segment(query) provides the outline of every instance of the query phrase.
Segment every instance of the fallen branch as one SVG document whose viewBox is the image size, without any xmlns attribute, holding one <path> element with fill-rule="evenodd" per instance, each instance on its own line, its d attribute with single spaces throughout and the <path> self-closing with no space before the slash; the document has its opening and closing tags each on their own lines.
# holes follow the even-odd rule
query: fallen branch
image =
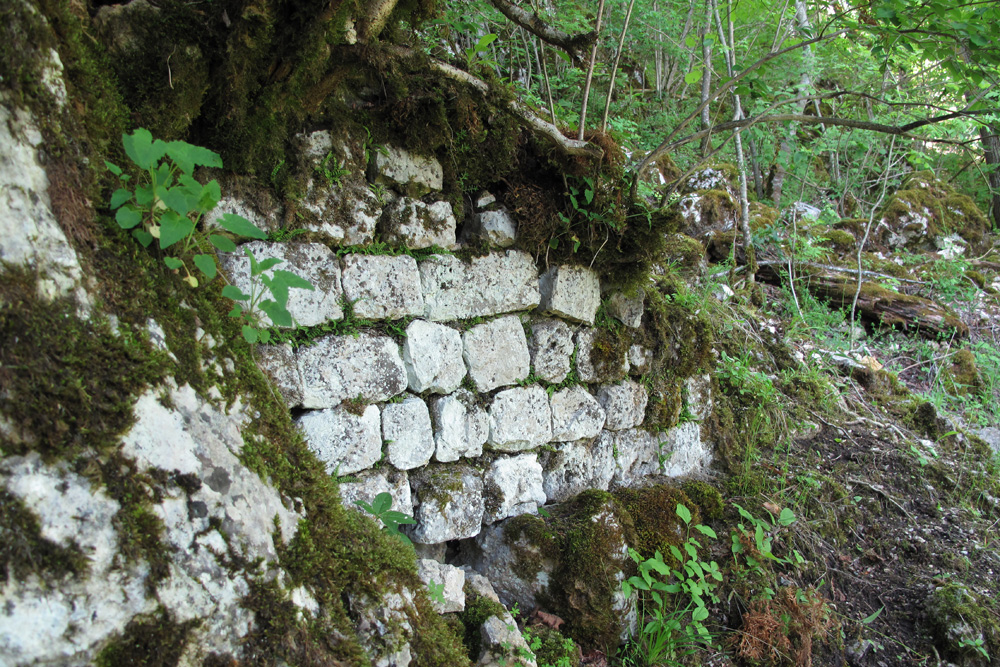
<svg viewBox="0 0 1000 667">
<path fill-rule="evenodd" d="M 583 61 L 582 53 L 596 40 L 596 32 L 583 33 L 572 35 L 563 32 L 542 21 L 537 14 L 533 14 L 506 0 L 488 0 L 493 6 L 511 21 L 547 43 L 563 50 L 570 56 L 575 66 L 581 66 Z"/>
</svg>

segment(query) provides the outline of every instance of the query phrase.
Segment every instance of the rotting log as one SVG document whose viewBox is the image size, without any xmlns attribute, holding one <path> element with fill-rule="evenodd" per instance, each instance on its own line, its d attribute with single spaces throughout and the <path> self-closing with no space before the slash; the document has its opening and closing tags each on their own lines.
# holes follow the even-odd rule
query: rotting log
<svg viewBox="0 0 1000 667">
<path fill-rule="evenodd" d="M 857 311 L 864 322 L 884 326 L 889 326 L 916 332 L 928 338 L 951 337 L 967 338 L 969 329 L 952 310 L 944 305 L 923 297 L 895 292 L 870 281 L 862 281 L 857 307 Z M 798 289 L 804 288 L 816 298 L 835 308 L 850 309 L 857 290 L 857 278 L 811 266 L 801 266 L 797 268 L 796 285 Z M 760 267 L 756 275 L 758 279 L 769 284 L 780 285 L 786 278 L 777 265 L 768 264 Z"/>
</svg>

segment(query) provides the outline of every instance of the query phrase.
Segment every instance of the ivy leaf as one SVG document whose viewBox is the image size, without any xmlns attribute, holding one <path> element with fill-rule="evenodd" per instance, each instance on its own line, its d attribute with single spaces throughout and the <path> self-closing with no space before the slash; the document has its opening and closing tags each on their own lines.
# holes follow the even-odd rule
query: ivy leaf
<svg viewBox="0 0 1000 667">
<path fill-rule="evenodd" d="M 243 336 L 248 343 L 253 344 L 257 342 L 258 338 L 258 333 L 257 329 L 248 325 L 242 325 L 242 332 Z"/>
<path fill-rule="evenodd" d="M 117 222 L 122 229 L 132 229 L 141 223 L 142 217 L 138 211 L 130 207 L 118 208 L 115 218 Z"/>
<path fill-rule="evenodd" d="M 209 236 L 209 240 L 215 248 L 216 247 L 220 252 L 234 252 L 237 248 L 236 244 L 229 238 L 218 234 L 213 234 Z"/>
<path fill-rule="evenodd" d="M 110 206 L 113 210 L 118 208 L 131 199 L 132 195 L 130 191 L 123 188 L 118 188 L 112 195 L 110 202 Z"/>
<path fill-rule="evenodd" d="M 194 256 L 193 261 L 197 268 L 210 279 L 215 278 L 217 271 L 217 269 L 214 257 L 212 255 L 204 254 L 198 254 Z"/>
<path fill-rule="evenodd" d="M 163 158 L 167 151 L 167 144 L 159 139 L 154 141 L 150 132 L 143 128 L 138 128 L 131 135 L 123 134 L 122 141 L 126 153 L 138 167 L 145 170 L 152 169 Z"/>
<path fill-rule="evenodd" d="M 165 152 L 184 173 L 190 175 L 195 166 L 202 166 L 222 168 L 222 158 L 216 153 L 203 147 L 195 146 L 183 141 L 171 141 L 165 145 Z"/>
<path fill-rule="evenodd" d="M 219 223 L 225 229 L 237 235 L 262 240 L 267 238 L 267 234 L 254 224 L 245 218 L 236 214 L 226 213 L 221 216 Z"/>
<path fill-rule="evenodd" d="M 179 215 L 172 211 L 168 211 L 160 218 L 160 245 L 161 249 L 165 249 L 177 242 L 187 237 L 194 229 L 194 224 L 189 220 Z"/>
</svg>

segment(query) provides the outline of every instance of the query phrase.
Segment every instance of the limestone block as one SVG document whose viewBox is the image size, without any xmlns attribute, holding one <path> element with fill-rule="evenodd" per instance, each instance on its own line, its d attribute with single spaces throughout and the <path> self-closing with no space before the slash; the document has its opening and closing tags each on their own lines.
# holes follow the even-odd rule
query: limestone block
<svg viewBox="0 0 1000 667">
<path fill-rule="evenodd" d="M 349 474 L 369 468 L 382 457 L 382 439 L 378 406 L 369 405 L 360 416 L 342 407 L 306 412 L 297 421 L 302 429 L 308 446 L 325 465 L 328 473 L 340 475 Z"/>
<path fill-rule="evenodd" d="M 600 283 L 596 272 L 584 267 L 564 265 L 552 267 L 540 277 L 539 286 L 541 297 L 539 308 L 543 313 L 554 315 L 573 321 L 593 325 L 597 310 L 600 305 Z"/>
<path fill-rule="evenodd" d="M 406 339 L 403 345 L 403 359 L 407 372 L 408 385 L 411 391 L 447 394 L 456 390 L 467 372 L 463 356 L 463 344 L 461 334 L 456 330 L 444 325 L 415 319 L 406 329 Z"/>
<path fill-rule="evenodd" d="M 615 454 L 616 466 L 613 484 L 624 486 L 640 484 L 642 480 L 661 471 L 660 460 L 662 439 L 639 428 L 620 431 L 604 431 L 598 439 L 602 441 L 600 446 L 611 446 Z M 662 450 L 666 456 L 666 446 Z"/>
<path fill-rule="evenodd" d="M 709 417 L 713 408 L 713 401 L 711 393 L 711 377 L 706 374 L 687 378 L 685 381 L 686 395 L 686 403 L 687 411 L 698 420 L 703 420 Z"/>
<path fill-rule="evenodd" d="M 645 294 L 639 290 L 637 295 L 629 296 L 624 293 L 619 291 L 612 294 L 608 300 L 606 306 L 608 314 L 617 319 L 630 328 L 640 328 L 642 319 L 644 311 L 644 304 Z"/>
<path fill-rule="evenodd" d="M 468 232 L 470 240 L 475 241 L 497 247 L 506 248 L 512 246 L 516 237 L 516 223 L 507 209 L 502 208 L 495 210 L 481 212 L 474 215 Z"/>
<path fill-rule="evenodd" d="M 582 329 L 576 333 L 576 348 L 577 352 L 576 361 L 577 372 L 580 380 L 585 383 L 602 382 L 613 382 L 622 378 L 627 374 L 629 367 L 624 350 L 619 359 L 608 360 L 604 359 L 595 359 L 593 354 L 595 340 L 598 334 L 596 329 Z"/>
<path fill-rule="evenodd" d="M 465 603 L 464 585 L 465 581 L 465 572 L 461 569 L 452 565 L 443 564 L 431 559 L 417 559 L 417 574 L 429 589 L 432 584 L 436 587 L 443 586 L 440 591 L 443 602 L 432 594 L 430 598 L 434 608 L 439 614 L 464 611 Z"/>
<path fill-rule="evenodd" d="M 552 436 L 551 412 L 546 391 L 537 385 L 526 387 L 518 387 L 499 392 L 494 398 L 490 408 L 491 427 L 488 441 L 494 448 L 502 451 L 513 452 L 530 449 L 549 442 Z"/>
<path fill-rule="evenodd" d="M 295 407 L 302 404 L 303 396 L 303 384 L 295 353 L 289 344 L 282 345 L 258 345 L 256 349 L 258 364 L 264 373 L 269 376 L 289 407 Z"/>
<path fill-rule="evenodd" d="M 468 368 L 470 378 L 479 392 L 488 392 L 498 387 L 511 385 L 527 377 L 530 371 L 530 356 L 523 328 L 518 316 L 509 315 L 473 327 L 463 334 L 463 356 Z"/>
<path fill-rule="evenodd" d="M 542 468 L 535 454 L 524 454 L 518 456 L 497 458 L 484 473 L 484 494 L 486 510 L 483 519 L 484 523 L 489 524 L 499 520 L 527 513 L 535 513 L 538 507 L 547 501 L 543 488 Z"/>
<path fill-rule="evenodd" d="M 259 210 L 257 205 L 245 198 L 226 195 L 222 197 L 216 207 L 204 215 L 202 219 L 206 229 L 218 228 L 220 219 L 223 215 L 229 213 L 238 215 L 248 220 L 259 228 L 269 233 L 278 230 L 281 226 L 281 210 L 276 206 L 271 206 L 263 211 Z"/>
<path fill-rule="evenodd" d="M 466 390 L 459 390 L 453 394 L 432 400 L 432 409 L 435 427 L 435 439 L 436 447 L 435 460 L 442 462 L 455 461 L 462 457 L 476 457 L 480 455 L 489 435 L 490 425 L 489 415 L 476 403 L 474 395 Z"/>
<path fill-rule="evenodd" d="M 439 543 L 451 540 L 474 537 L 481 530 L 484 508 L 482 474 L 470 466 L 462 464 L 443 465 L 429 466 L 411 474 L 411 485 L 416 497 L 415 518 L 417 523 L 409 532 L 414 542 L 427 543 Z"/>
<path fill-rule="evenodd" d="M 394 590 L 390 589 L 375 599 L 365 592 L 350 592 L 346 595 L 349 612 L 355 621 L 357 637 L 364 653 L 373 667 L 409 667 L 413 658 L 410 643 L 413 633 L 411 622 L 416 610 L 413 593 L 403 585 Z"/>
<path fill-rule="evenodd" d="M 427 204 L 419 200 L 402 197 L 385 208 L 380 224 L 381 233 L 386 242 L 414 249 L 427 248 L 433 246 L 449 249 L 456 247 L 456 220 L 451 206 L 446 200 Z"/>
<path fill-rule="evenodd" d="M 360 511 L 365 511 L 356 505 L 356 501 L 372 502 L 377 495 L 384 492 L 389 493 L 393 500 L 391 509 L 412 516 L 413 512 L 413 505 L 407 472 L 385 467 L 375 470 L 364 470 L 355 475 L 355 481 L 345 481 L 338 483 L 341 501 L 345 508 Z"/>
<path fill-rule="evenodd" d="M 589 440 L 583 440 L 557 445 L 555 451 L 544 453 L 541 458 L 543 469 L 543 489 L 549 502 L 563 502 L 588 489 L 596 489 L 607 490 L 614 476 L 616 468 L 613 445 L 613 437 L 603 437 Z"/>
<path fill-rule="evenodd" d="M 711 454 L 706 444 L 701 440 L 701 425 L 696 422 L 684 422 L 666 432 L 658 434 L 658 440 L 663 443 L 662 448 L 662 456 L 666 457 L 663 464 L 663 474 L 671 477 L 688 475 L 703 468 L 711 462 Z"/>
<path fill-rule="evenodd" d="M 367 245 L 372 242 L 378 222 L 382 215 L 383 207 L 378 198 L 363 182 L 353 182 L 345 183 L 341 186 L 331 186 L 309 179 L 307 183 L 306 194 L 301 203 L 302 207 L 313 214 L 314 218 L 302 221 L 302 228 L 322 235 L 338 245 Z"/>
<path fill-rule="evenodd" d="M 440 191 L 443 186 L 443 170 L 436 158 L 416 155 L 396 146 L 387 146 L 382 150 L 373 151 L 372 162 L 375 172 L 375 182 L 392 186 L 409 197 L 419 197 L 432 191 Z"/>
<path fill-rule="evenodd" d="M 245 248 L 250 250 L 258 261 L 273 258 L 282 259 L 281 263 L 263 273 L 269 277 L 277 270 L 289 271 L 312 283 L 314 290 L 294 288 L 290 290 L 287 308 L 298 326 L 313 326 L 328 321 L 342 319 L 343 313 L 339 302 L 342 295 L 340 266 L 335 255 L 325 245 L 314 243 L 273 243 L 262 241 L 253 241 L 239 247 L 236 252 L 221 254 L 221 263 L 232 284 L 248 294 L 263 287 L 261 283 L 252 284 L 250 273 L 250 260 L 244 253 Z M 271 325 L 271 319 L 266 314 L 262 318 L 267 325 Z"/>
<path fill-rule="evenodd" d="M 574 349 L 573 334 L 572 329 L 564 322 L 554 319 L 541 319 L 530 323 L 531 334 L 528 340 L 529 351 L 534 374 L 540 379 L 555 384 L 562 382 L 571 370 L 571 360 Z"/>
<path fill-rule="evenodd" d="M 424 318 L 435 321 L 446 321 L 499 314 L 534 308 L 539 304 L 538 276 L 532 256 L 520 251 L 510 250 L 475 258 L 467 263 L 451 255 L 435 255 L 420 263 L 420 276 L 425 306 Z"/>
<path fill-rule="evenodd" d="M 390 337 L 361 332 L 357 337 L 331 335 L 316 339 L 314 344 L 299 350 L 297 356 L 298 366 L 303 382 L 302 406 L 306 408 L 327 408 L 335 406 L 345 400 L 359 397 L 372 402 L 384 401 L 403 392 L 407 386 L 406 371 L 396 343 Z"/>
<path fill-rule="evenodd" d="M 424 307 L 420 289 L 420 280 L 416 261 L 410 256 L 361 255 L 351 254 L 343 257 L 343 283 L 345 296 L 353 305 L 353 312 L 357 317 L 367 319 L 395 319 L 420 314 Z"/>
<path fill-rule="evenodd" d="M 389 403 L 382 408 L 382 430 L 383 438 L 386 442 L 387 456 L 389 463 L 401 470 L 407 470 L 424 465 L 429 461 L 434 452 L 435 445 L 429 412 L 424 401 L 416 397 L 408 397 L 400 403 Z"/>
<path fill-rule="evenodd" d="M 552 418 L 552 442 L 567 442 L 596 437 L 605 425 L 606 414 L 600 403 L 583 386 L 573 386 L 553 393 L 550 399 L 550 406 Z"/>
<path fill-rule="evenodd" d="M 596 397 L 608 416 L 604 427 L 610 430 L 621 430 L 635 427 L 641 424 L 644 418 L 648 395 L 645 386 L 632 380 L 626 380 L 620 383 L 601 387 Z"/>
<path fill-rule="evenodd" d="M 477 210 L 481 210 L 485 209 L 496 202 L 496 197 L 487 191 L 482 191 L 475 199 L 474 204 Z"/>
<path fill-rule="evenodd" d="M 639 376 L 651 370 L 654 355 L 651 350 L 639 344 L 632 344 L 629 349 L 627 359 L 629 366 L 629 374 L 635 376 Z"/>
<path fill-rule="evenodd" d="M 474 578 L 470 572 L 467 576 L 470 584 L 478 585 L 484 595 L 509 607 L 515 604 L 522 609 L 533 609 L 537 604 L 537 598 L 547 591 L 549 582 L 557 565 L 543 550 L 541 545 L 534 543 L 529 536 L 521 535 L 508 539 L 505 529 L 508 522 L 501 522 L 484 526 L 475 541 L 475 546 L 465 554 L 468 564 L 487 581 Z M 518 572 L 523 570 L 517 566 L 520 559 L 530 562 L 535 576 L 519 577 Z"/>
</svg>

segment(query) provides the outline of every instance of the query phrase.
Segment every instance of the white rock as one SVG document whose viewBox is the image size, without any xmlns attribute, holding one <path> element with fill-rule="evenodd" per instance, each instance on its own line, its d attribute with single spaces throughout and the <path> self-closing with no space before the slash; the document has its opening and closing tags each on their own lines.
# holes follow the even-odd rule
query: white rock
<svg viewBox="0 0 1000 667">
<path fill-rule="evenodd" d="M 280 211 L 276 206 L 265 212 L 259 211 L 256 206 L 244 198 L 224 195 L 214 209 L 202 216 L 206 228 L 211 229 L 219 227 L 219 221 L 223 215 L 229 213 L 238 215 L 248 220 L 259 228 L 266 232 L 276 231 L 281 227 L 280 216 Z"/>
<path fill-rule="evenodd" d="M 557 445 L 555 451 L 546 453 L 542 455 L 543 473 L 543 489 L 549 502 L 562 502 L 570 499 L 587 489 L 596 489 L 607 490 L 614 476 L 616 468 L 612 436 Z"/>
<path fill-rule="evenodd" d="M 416 261 L 410 256 L 359 255 L 351 254 L 343 257 L 343 286 L 346 297 L 352 303 L 355 316 L 366 319 L 395 319 L 420 314 L 424 307 L 420 289 L 420 279 Z"/>
<path fill-rule="evenodd" d="M 701 425 L 696 422 L 685 422 L 658 436 L 659 440 L 664 443 L 662 447 L 662 455 L 666 457 L 663 464 L 663 474 L 672 477 L 688 475 L 701 469 L 708 465 L 711 460 L 711 454 L 706 445 L 701 438 Z"/>
<path fill-rule="evenodd" d="M 417 559 L 417 574 L 427 586 L 444 587 L 439 590 L 444 601 L 440 602 L 432 593 L 430 597 L 435 610 L 439 613 L 460 612 L 465 609 L 465 596 L 463 588 L 465 581 L 465 572 L 461 569 L 452 565 L 443 564 L 431 559 Z"/>
<path fill-rule="evenodd" d="M 629 374 L 636 376 L 642 375 L 652 369 L 653 356 L 653 351 L 639 344 L 632 344 L 629 349 L 628 354 Z"/>
<path fill-rule="evenodd" d="M 485 506 L 484 523 L 489 524 L 499 520 L 527 513 L 534 513 L 539 505 L 544 505 L 546 498 L 543 488 L 542 468 L 535 454 L 525 454 L 517 456 L 497 458 L 486 471 L 483 478 Z"/>
<path fill-rule="evenodd" d="M 620 383 L 601 387 L 597 394 L 597 398 L 607 415 L 605 427 L 610 430 L 621 430 L 635 427 L 641 424 L 644 418 L 648 397 L 646 387 L 631 380 L 626 380 Z"/>
<path fill-rule="evenodd" d="M 530 371 L 530 357 L 523 328 L 518 317 L 513 315 L 501 317 L 473 327 L 462 335 L 464 347 L 463 357 L 467 365 L 470 378 L 479 392 L 488 392 L 498 387 L 512 385 L 527 377 Z"/>
<path fill-rule="evenodd" d="M 384 492 L 390 494 L 392 501 L 391 509 L 412 516 L 414 510 L 407 472 L 385 467 L 375 470 L 368 470 L 362 471 L 355 475 L 356 480 L 340 482 L 338 486 L 342 503 L 345 508 L 363 511 L 355 502 L 360 501 L 371 503 L 377 495 Z"/>
<path fill-rule="evenodd" d="M 419 197 L 431 191 L 440 191 L 443 186 L 443 170 L 440 164 L 435 158 L 416 155 L 396 146 L 387 146 L 382 150 L 374 151 L 372 159 L 376 174 L 376 183 L 382 183 L 393 186 L 411 197 Z"/>
<path fill-rule="evenodd" d="M 403 392 L 407 386 L 406 371 L 396 343 L 389 337 L 362 332 L 356 337 L 331 335 L 317 339 L 313 345 L 298 350 L 297 360 L 303 383 L 302 406 L 306 408 L 324 408 L 333 407 L 345 400 L 359 397 L 372 402 L 384 401 Z"/>
<path fill-rule="evenodd" d="M 566 442 L 594 438 L 600 433 L 605 424 L 606 414 L 600 403 L 582 386 L 573 386 L 553 393 L 550 399 L 550 406 L 552 418 L 552 433 L 551 440 L 555 442 Z"/>
<path fill-rule="evenodd" d="M 528 343 L 533 371 L 538 378 L 544 381 L 557 384 L 563 381 L 571 369 L 571 362 L 574 346 L 572 329 L 563 321 L 552 319 L 542 319 L 530 323 L 531 333 Z"/>
<path fill-rule="evenodd" d="M 416 397 L 408 397 L 400 403 L 387 403 L 382 410 L 382 428 L 383 438 L 386 442 L 387 456 L 389 463 L 401 470 L 407 470 L 427 464 L 434 453 L 435 445 L 429 412 L 424 401 Z"/>
<path fill-rule="evenodd" d="M 373 466 L 382 457 L 382 440 L 378 407 L 370 404 L 360 416 L 353 413 L 342 407 L 307 412 L 298 419 L 308 446 L 325 465 L 329 474 L 343 475 L 357 472 Z"/>
<path fill-rule="evenodd" d="M 406 329 L 406 339 L 403 345 L 403 361 L 406 366 L 409 390 L 420 393 L 427 391 L 432 393 L 447 394 L 456 390 L 465 376 L 466 368 L 463 358 L 463 344 L 461 334 L 456 330 L 444 325 L 415 319 Z"/>
<path fill-rule="evenodd" d="M 476 209 L 481 210 L 496 202 L 496 197 L 487 191 L 484 191 L 479 194 L 475 201 L 475 205 Z"/>
<path fill-rule="evenodd" d="M 598 332 L 594 329 L 582 329 L 576 333 L 576 366 L 579 380 L 586 383 L 601 382 L 612 382 L 623 378 L 629 370 L 628 361 L 624 350 L 619 360 L 609 362 L 597 363 L 592 359 L 594 343 Z"/>
<path fill-rule="evenodd" d="M 281 345 L 258 345 L 256 349 L 257 362 L 262 371 L 271 378 L 274 385 L 290 407 L 301 405 L 303 397 L 303 384 L 294 350 L 287 344 Z"/>
<path fill-rule="evenodd" d="M 348 183 L 341 187 L 332 187 L 309 178 L 307 183 L 306 194 L 301 203 L 306 210 L 314 214 L 316 220 L 306 220 L 301 223 L 303 228 L 323 235 L 336 244 L 350 246 L 369 245 L 372 241 L 384 207 L 378 197 L 363 183 Z"/>
<path fill-rule="evenodd" d="M 819 208 L 808 203 L 799 201 L 794 203 L 784 212 L 785 216 L 790 218 L 794 216 L 795 220 L 810 220 L 814 221 L 818 220 L 822 212 Z"/>
<path fill-rule="evenodd" d="M 496 210 L 480 212 L 474 215 L 468 233 L 471 240 L 497 247 L 506 248 L 512 246 L 516 238 L 516 223 L 507 209 L 501 208 Z"/>
<path fill-rule="evenodd" d="M 462 463 L 444 466 L 429 466 L 411 474 L 411 487 L 414 491 L 416 504 L 414 517 L 418 523 L 409 531 L 414 542 L 427 543 L 439 543 L 457 539 L 464 539 L 476 536 L 481 529 L 484 510 L 483 488 L 481 472 Z"/>
<path fill-rule="evenodd" d="M 608 314 L 617 319 L 630 328 L 640 328 L 644 311 L 644 304 L 645 294 L 640 291 L 635 296 L 629 296 L 624 293 L 619 291 L 612 294 L 608 300 L 606 306 Z"/>
<path fill-rule="evenodd" d="M 641 429 L 630 429 L 621 431 L 604 431 L 599 437 L 599 447 L 610 446 L 615 453 L 616 468 L 613 483 L 622 486 L 632 486 L 640 483 L 648 476 L 661 472 L 660 456 L 667 454 L 666 445 L 660 446 L 662 440 Z"/>
<path fill-rule="evenodd" d="M 536 667 L 536 661 L 512 618 L 501 618 L 497 616 L 490 616 L 484 623 L 480 630 L 482 651 L 477 663 L 483 667 Z"/>
<path fill-rule="evenodd" d="M 600 285 L 597 273 L 584 267 L 564 265 L 551 267 L 539 278 L 539 286 L 541 297 L 539 308 L 545 314 L 554 315 L 573 321 L 593 325 L 597 310 L 600 305 Z"/>
<path fill-rule="evenodd" d="M 244 254 L 244 250 L 250 250 L 258 261 L 275 258 L 283 261 L 263 274 L 271 278 L 275 270 L 289 271 L 298 275 L 313 285 L 313 290 L 293 288 L 289 291 L 288 310 L 298 326 L 313 326 L 327 321 L 343 319 L 343 313 L 339 302 L 342 295 L 340 266 L 335 255 L 325 245 L 313 243 L 271 243 L 259 240 L 242 245 L 236 252 L 223 254 L 220 261 L 232 284 L 247 294 L 259 294 L 264 287 L 259 278 L 251 281 L 249 257 Z M 263 320 L 269 326 L 273 323 L 265 313 Z"/>
<path fill-rule="evenodd" d="M 387 243 L 405 246 L 411 249 L 420 249 L 435 246 L 452 250 L 456 245 L 456 220 L 451 205 L 443 200 L 429 205 L 419 200 L 403 197 L 386 207 L 380 225 L 382 237 Z"/>
<path fill-rule="evenodd" d="M 721 170 L 710 167 L 706 167 L 688 178 L 687 185 L 687 189 L 694 190 L 729 189 L 731 187 L 725 175 Z"/>
<path fill-rule="evenodd" d="M 488 443 L 500 451 L 513 452 L 530 449 L 549 442 L 552 436 L 551 412 L 546 391 L 540 387 L 534 385 L 529 387 L 518 387 L 499 392 L 494 398 L 490 408 L 491 427 Z"/>
<path fill-rule="evenodd" d="M 706 420 L 713 410 L 713 401 L 711 393 L 711 377 L 706 374 L 687 378 L 684 382 L 686 393 L 686 406 L 688 413 L 698 420 Z"/>
<path fill-rule="evenodd" d="M 409 641 L 414 633 L 409 619 L 417 614 L 412 591 L 398 584 L 396 590 L 388 590 L 375 600 L 363 593 L 347 593 L 348 606 L 352 618 L 356 619 L 355 626 L 358 639 L 372 667 L 408 667 L 413 659 Z"/>
<path fill-rule="evenodd" d="M 538 276 L 532 256 L 520 251 L 508 251 L 475 258 L 466 263 L 451 255 L 434 255 L 420 263 L 420 274 L 425 306 L 424 317 L 435 322 L 494 315 L 533 308 L 539 304 Z"/>
<path fill-rule="evenodd" d="M 490 422 L 489 415 L 476 403 L 474 395 L 465 390 L 459 390 L 453 394 L 435 399 L 432 404 L 433 419 L 435 426 L 436 460 L 440 462 L 451 462 L 463 457 L 476 457 L 480 455 L 489 436 Z"/>
<path fill-rule="evenodd" d="M 482 581 L 467 575 L 470 584 L 476 583 L 485 592 L 479 593 L 510 607 L 516 604 L 522 609 L 531 609 L 537 606 L 539 596 L 546 592 L 556 564 L 544 554 L 540 545 L 532 543 L 523 533 L 512 540 L 505 529 L 507 522 L 483 526 L 475 541 L 475 549 L 470 550 L 471 565 L 490 585 L 487 589 Z M 520 578 L 515 565 L 520 557 L 530 559 L 533 567 L 537 565 L 538 569 L 533 577 Z"/>
<path fill-rule="evenodd" d="M 23 110 L 11 110 L 0 104 L 0 262 L 30 267 L 37 272 L 39 293 L 49 299 L 64 296 L 73 296 L 85 311 L 89 308 L 90 300 L 83 286 L 83 273 L 79 260 L 52 211 L 48 177 L 41 161 L 42 138 L 32 114 Z"/>
</svg>

